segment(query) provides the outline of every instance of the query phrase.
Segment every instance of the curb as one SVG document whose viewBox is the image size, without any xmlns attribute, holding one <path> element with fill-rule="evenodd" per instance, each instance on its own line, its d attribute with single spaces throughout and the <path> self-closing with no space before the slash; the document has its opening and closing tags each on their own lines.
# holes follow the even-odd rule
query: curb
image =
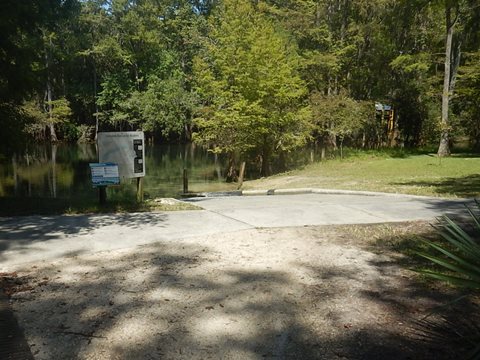
<svg viewBox="0 0 480 360">
<path fill-rule="evenodd" d="M 255 190 L 242 190 L 218 192 L 205 192 L 196 194 L 196 197 L 204 197 L 208 198 L 217 197 L 246 196 L 259 196 L 282 195 L 316 194 L 339 195 L 350 195 L 373 196 L 380 196 L 387 197 L 419 199 L 430 200 L 467 201 L 472 200 L 468 198 L 449 198 L 407 194 L 366 191 L 329 189 L 313 188 L 294 188 L 290 189 L 277 189 Z"/>
</svg>

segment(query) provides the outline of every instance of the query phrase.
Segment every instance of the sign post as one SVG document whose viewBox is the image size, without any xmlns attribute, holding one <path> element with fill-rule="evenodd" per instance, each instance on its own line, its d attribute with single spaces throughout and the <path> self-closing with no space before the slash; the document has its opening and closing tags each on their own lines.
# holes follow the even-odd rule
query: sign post
<svg viewBox="0 0 480 360">
<path fill-rule="evenodd" d="M 106 189 L 107 185 L 118 185 L 120 182 L 118 167 L 118 165 L 114 163 L 89 163 L 90 166 L 93 186 L 98 188 L 99 192 L 99 203 L 103 206 L 106 202 Z"/>
</svg>

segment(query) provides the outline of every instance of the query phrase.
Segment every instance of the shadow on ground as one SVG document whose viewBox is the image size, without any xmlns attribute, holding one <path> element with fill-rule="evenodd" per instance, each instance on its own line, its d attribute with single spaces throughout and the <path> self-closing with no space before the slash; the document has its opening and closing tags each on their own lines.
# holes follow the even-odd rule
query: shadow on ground
<svg viewBox="0 0 480 360">
<path fill-rule="evenodd" d="M 114 225 L 122 226 L 133 229 L 139 229 L 144 226 L 151 225 L 162 227 L 167 215 L 159 213 L 134 213 L 128 214 L 124 214 L 94 215 L 34 216 L 10 218 L 0 218 L 0 261 L 4 258 L 3 253 L 12 249 L 19 250 L 26 248 L 33 244 L 43 243 L 75 235 L 88 234 L 93 231 L 107 226 Z"/>
<path fill-rule="evenodd" d="M 144 203 L 137 203 L 135 195 L 120 197 L 120 196 L 109 198 L 105 204 L 100 205 L 97 198 L 92 198 L 90 194 L 77 194 L 77 197 L 65 198 L 37 197 L 0 197 L 0 217 L 43 215 L 82 214 L 99 214 L 120 213 L 143 212 L 155 210 L 155 205 Z M 145 194 L 146 199 L 148 194 Z"/>
<path fill-rule="evenodd" d="M 454 194 L 460 197 L 480 197 L 480 174 L 476 174 L 460 177 L 453 177 L 438 181 L 415 181 L 392 183 L 392 185 L 409 186 L 419 186 L 432 188 L 437 194 L 446 195 Z"/>
<path fill-rule="evenodd" d="M 18 292 L 12 296 L 21 324 L 25 327 L 32 350 L 37 359 L 89 358 L 107 359 L 234 359 L 457 359 L 462 348 L 452 343 L 422 336 L 418 325 L 427 308 L 451 299 L 453 295 L 430 291 L 400 274 L 396 262 L 383 256 L 372 257 L 370 253 L 362 252 L 361 256 L 370 258 L 367 270 L 357 262 L 350 245 L 338 249 L 346 254 L 346 263 L 313 265 L 300 257 L 285 270 L 276 270 L 268 267 L 219 265 L 224 253 L 200 244 L 158 244 L 142 248 L 135 252 L 112 255 L 102 264 L 100 258 L 77 258 L 40 269 L 35 268 L 19 280 Z"/>
</svg>

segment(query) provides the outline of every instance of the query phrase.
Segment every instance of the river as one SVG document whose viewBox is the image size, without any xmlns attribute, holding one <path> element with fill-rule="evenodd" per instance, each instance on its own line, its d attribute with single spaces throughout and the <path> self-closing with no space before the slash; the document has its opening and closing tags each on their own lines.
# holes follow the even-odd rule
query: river
<svg viewBox="0 0 480 360">
<path fill-rule="evenodd" d="M 58 145 L 39 145 L 31 146 L 21 154 L 17 154 L 8 158 L 3 157 L 0 163 L 0 196 L 7 197 L 46 197 L 57 198 L 96 197 L 96 191 L 91 184 L 89 163 L 98 162 L 96 146 L 92 144 L 80 144 L 76 145 L 60 144 Z M 224 174 L 224 162 L 222 157 L 213 154 L 202 148 L 192 144 L 176 145 L 147 145 L 145 151 L 146 175 L 144 179 L 144 190 L 147 197 L 178 197 L 183 189 L 183 170 L 187 169 L 190 191 L 217 191 L 230 189 L 235 185 L 225 183 Z M 116 191 L 121 192 L 130 187 L 128 179 L 126 184 L 119 187 Z"/>
<path fill-rule="evenodd" d="M 83 199 L 90 198 L 94 200 L 97 196 L 97 190 L 92 187 L 89 163 L 98 161 L 96 146 L 92 144 L 60 144 L 56 145 L 31 145 L 23 153 L 8 157 L 0 155 L 0 197 L 31 197 L 42 198 Z M 198 192 L 235 190 L 237 185 L 226 183 L 224 178 L 226 162 L 224 158 L 193 144 L 173 144 L 171 145 L 146 145 L 145 152 L 146 175 L 144 179 L 144 190 L 146 198 L 167 197 L 179 197 L 183 188 L 183 170 L 187 169 L 190 192 Z M 109 193 L 117 197 L 130 196 L 135 190 L 134 180 L 127 182 L 118 187 L 109 188 Z M 295 155 L 295 164 L 301 164 L 310 160 L 311 155 L 309 150 L 304 149 Z M 247 169 L 246 179 L 259 177 L 254 169 Z"/>
</svg>

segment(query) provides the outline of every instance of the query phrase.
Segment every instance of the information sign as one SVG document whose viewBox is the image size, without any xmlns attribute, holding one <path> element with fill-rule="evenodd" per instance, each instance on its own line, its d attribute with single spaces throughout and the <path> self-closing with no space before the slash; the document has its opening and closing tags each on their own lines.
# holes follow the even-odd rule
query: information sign
<svg viewBox="0 0 480 360">
<path fill-rule="evenodd" d="M 118 165 L 114 163 L 90 163 L 91 174 L 92 178 L 92 183 L 94 187 L 101 186 L 114 185 L 118 185 L 120 182 L 118 167 Z"/>
<path fill-rule="evenodd" d="M 119 174 L 120 178 L 136 178 L 145 176 L 145 165 L 144 160 L 145 156 L 144 141 L 144 133 L 140 131 L 130 131 L 126 132 L 98 132 L 98 140 L 99 162 L 104 163 L 114 163 L 118 164 Z"/>
</svg>

